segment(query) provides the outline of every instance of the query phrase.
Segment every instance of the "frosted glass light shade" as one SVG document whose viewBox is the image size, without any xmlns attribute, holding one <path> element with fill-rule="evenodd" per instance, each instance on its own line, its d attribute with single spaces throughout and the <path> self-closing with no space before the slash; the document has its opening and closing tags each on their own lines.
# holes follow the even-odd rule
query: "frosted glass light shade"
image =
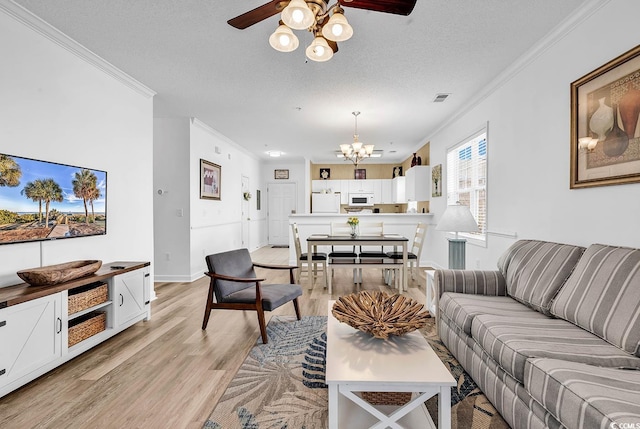
<svg viewBox="0 0 640 429">
<path fill-rule="evenodd" d="M 317 62 L 322 62 L 327 61 L 333 57 L 333 51 L 324 38 L 318 35 L 306 49 L 306 56 L 310 59 Z"/>
<path fill-rule="evenodd" d="M 479 230 L 478 226 L 469 208 L 463 205 L 458 204 L 456 205 L 449 205 L 437 225 L 435 230 L 454 232 L 478 232 Z"/>
<path fill-rule="evenodd" d="M 367 144 L 369 145 L 364 145 L 365 153 L 370 156 L 373 152 L 374 148 L 374 145 L 373 145 Z"/>
<path fill-rule="evenodd" d="M 283 24 L 281 24 L 274 32 L 270 37 L 269 40 L 270 45 L 275 49 L 281 52 L 290 52 L 295 50 L 299 45 L 299 40 L 289 27 Z"/>
<path fill-rule="evenodd" d="M 282 11 L 281 16 L 282 21 L 289 27 L 293 29 L 300 30 L 307 29 L 313 25 L 315 21 L 315 16 L 304 0 L 291 0 L 288 6 Z"/>
<path fill-rule="evenodd" d="M 341 150 L 344 155 L 348 155 L 350 154 L 352 149 L 350 144 L 341 144 L 340 146 Z"/>
<path fill-rule="evenodd" d="M 351 38 L 353 34 L 353 28 L 349 24 L 346 18 L 343 14 L 338 12 L 334 12 L 327 24 L 323 26 L 322 33 L 326 39 L 338 42 L 345 41 Z"/>
</svg>

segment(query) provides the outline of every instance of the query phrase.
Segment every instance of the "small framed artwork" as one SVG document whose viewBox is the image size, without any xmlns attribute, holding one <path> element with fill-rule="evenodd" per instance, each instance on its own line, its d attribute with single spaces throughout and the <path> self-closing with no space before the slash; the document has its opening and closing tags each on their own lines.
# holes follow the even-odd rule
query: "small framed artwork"
<svg viewBox="0 0 640 429">
<path fill-rule="evenodd" d="M 433 167 L 432 172 L 432 197 L 442 197 L 442 164 L 438 164 Z"/>
<path fill-rule="evenodd" d="M 571 143 L 570 188 L 578 188 L 640 182 L 640 45 L 581 78 L 571 84 Z"/>
<path fill-rule="evenodd" d="M 258 188 L 258 190 L 256 190 L 256 198 L 257 210 L 261 210 L 261 192 Z"/>
<path fill-rule="evenodd" d="M 200 198 L 202 199 L 221 200 L 221 166 L 200 158 Z"/>
<path fill-rule="evenodd" d="M 330 179 L 330 169 L 328 168 L 320 168 L 320 172 L 319 174 L 321 179 L 326 180 Z"/>
<path fill-rule="evenodd" d="M 355 169 L 354 172 L 354 178 L 357 179 L 366 179 L 366 169 Z"/>
<path fill-rule="evenodd" d="M 392 178 L 399 177 L 403 176 L 402 175 L 402 166 L 395 166 L 393 169 L 393 173 Z"/>
<path fill-rule="evenodd" d="M 274 172 L 274 178 L 277 179 L 289 179 L 289 170 L 287 169 L 275 169 Z"/>
</svg>

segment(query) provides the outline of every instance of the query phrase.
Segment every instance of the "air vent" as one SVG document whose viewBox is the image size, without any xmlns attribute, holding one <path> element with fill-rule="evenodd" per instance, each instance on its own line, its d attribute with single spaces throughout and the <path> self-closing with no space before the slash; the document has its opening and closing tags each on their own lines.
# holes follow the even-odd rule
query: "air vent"
<svg viewBox="0 0 640 429">
<path fill-rule="evenodd" d="M 438 95 L 437 93 L 433 101 L 434 102 L 443 102 L 447 99 L 450 94 L 448 93 L 439 93 Z"/>
</svg>

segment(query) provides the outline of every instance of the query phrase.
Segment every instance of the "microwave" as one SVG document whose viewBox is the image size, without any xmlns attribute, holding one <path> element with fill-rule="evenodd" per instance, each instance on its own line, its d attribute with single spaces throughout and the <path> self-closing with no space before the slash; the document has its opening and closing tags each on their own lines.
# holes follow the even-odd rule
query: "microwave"
<svg viewBox="0 0 640 429">
<path fill-rule="evenodd" d="M 374 193 L 350 193 L 348 197 L 349 198 L 348 203 L 349 206 L 374 206 Z"/>
</svg>

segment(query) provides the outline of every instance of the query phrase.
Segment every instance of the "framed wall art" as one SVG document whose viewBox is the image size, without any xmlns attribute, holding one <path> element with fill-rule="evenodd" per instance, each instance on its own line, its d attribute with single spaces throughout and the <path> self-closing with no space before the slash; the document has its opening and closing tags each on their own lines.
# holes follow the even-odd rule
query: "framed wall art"
<svg viewBox="0 0 640 429">
<path fill-rule="evenodd" d="M 570 188 L 578 188 L 640 182 L 640 46 L 637 46 L 571 84 L 571 157 Z"/>
<path fill-rule="evenodd" d="M 432 172 L 432 197 L 442 197 L 442 164 L 438 164 L 433 167 Z"/>
<path fill-rule="evenodd" d="M 256 209 L 259 210 L 261 210 L 261 191 L 258 189 L 256 192 L 256 201 L 257 205 Z"/>
<path fill-rule="evenodd" d="M 320 168 L 319 173 L 320 178 L 324 180 L 326 180 L 330 179 L 330 168 Z"/>
<path fill-rule="evenodd" d="M 200 158 L 200 198 L 202 199 L 221 200 L 221 166 Z"/>
<path fill-rule="evenodd" d="M 354 172 L 354 179 L 366 179 L 366 169 L 355 169 Z"/>
<path fill-rule="evenodd" d="M 399 177 L 403 176 L 402 175 L 402 165 L 393 167 L 392 176 L 392 178 Z"/>
<path fill-rule="evenodd" d="M 275 169 L 274 172 L 274 178 L 277 179 L 289 179 L 289 170 L 287 169 Z"/>
</svg>

